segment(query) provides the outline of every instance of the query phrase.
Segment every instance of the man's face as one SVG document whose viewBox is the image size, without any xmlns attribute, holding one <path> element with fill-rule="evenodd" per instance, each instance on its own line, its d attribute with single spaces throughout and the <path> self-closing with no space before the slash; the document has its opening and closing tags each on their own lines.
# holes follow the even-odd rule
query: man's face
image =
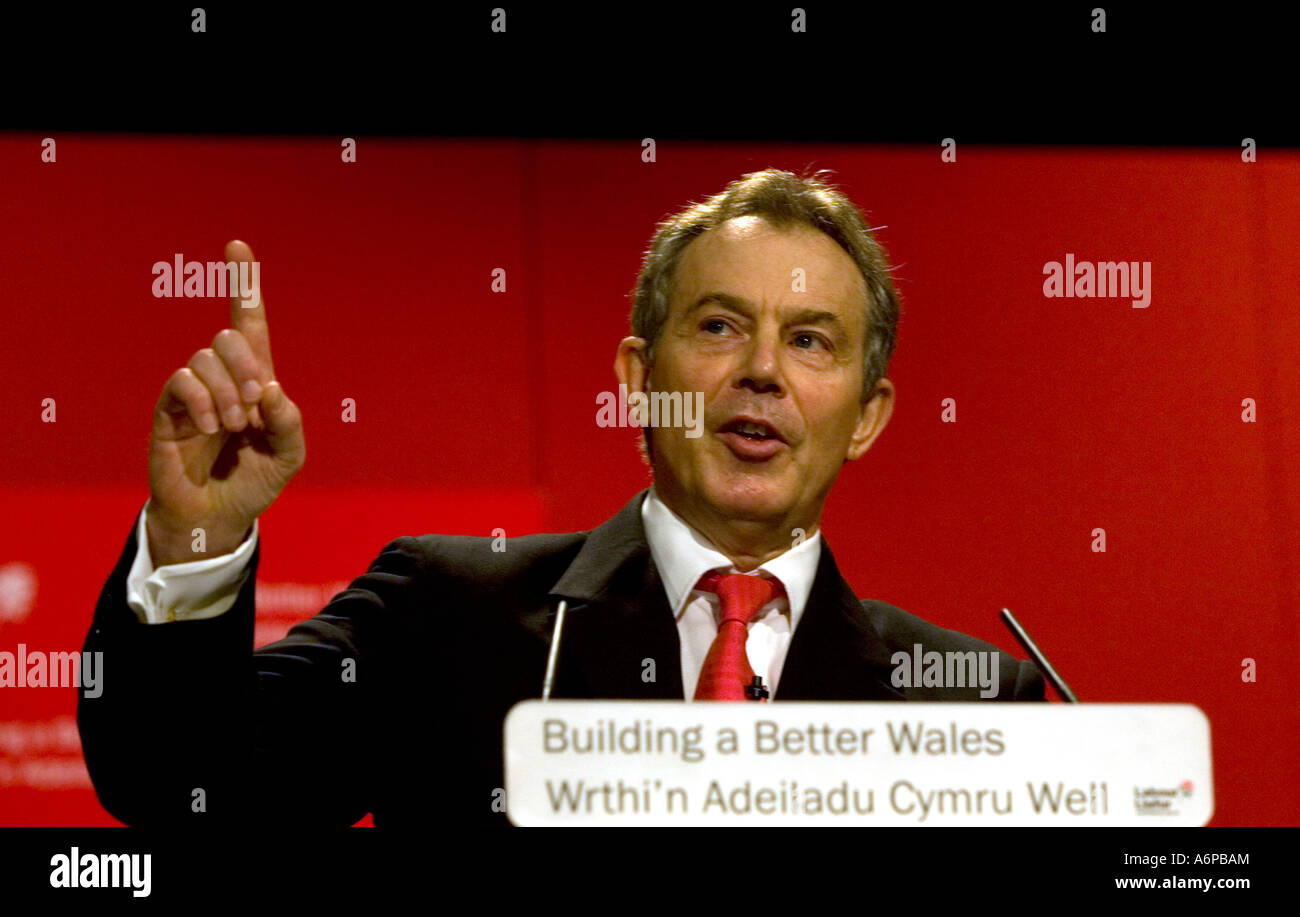
<svg viewBox="0 0 1300 917">
<path fill-rule="evenodd" d="M 819 519 L 823 503 L 843 463 L 862 455 L 888 419 L 893 388 L 883 380 L 884 396 L 865 409 L 862 398 L 866 305 L 864 280 L 851 257 L 828 236 L 805 226 L 782 232 L 758 217 L 741 217 L 703 234 L 688 245 L 679 264 L 670 310 L 644 379 L 648 391 L 704 392 L 704 434 L 691 439 L 681 427 L 657 427 L 652 434 L 656 487 L 669 503 L 697 526 L 709 519 L 811 527 Z M 802 293 L 795 280 L 802 271 Z"/>
</svg>

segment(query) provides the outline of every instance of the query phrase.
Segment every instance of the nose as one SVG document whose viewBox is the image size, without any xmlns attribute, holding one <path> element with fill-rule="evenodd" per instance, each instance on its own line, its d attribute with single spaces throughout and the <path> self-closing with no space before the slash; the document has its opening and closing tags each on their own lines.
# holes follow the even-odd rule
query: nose
<svg viewBox="0 0 1300 917">
<path fill-rule="evenodd" d="M 747 388 L 757 393 L 766 393 L 779 394 L 783 391 L 779 361 L 779 347 L 778 332 L 774 329 L 761 329 L 753 335 L 743 353 L 742 364 L 739 369 L 740 377 L 737 382 L 738 387 Z"/>
</svg>

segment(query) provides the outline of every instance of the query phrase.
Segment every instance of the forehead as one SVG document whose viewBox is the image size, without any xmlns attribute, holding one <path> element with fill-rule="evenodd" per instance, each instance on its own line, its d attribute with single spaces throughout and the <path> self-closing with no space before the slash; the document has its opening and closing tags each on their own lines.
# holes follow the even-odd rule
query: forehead
<svg viewBox="0 0 1300 917">
<path fill-rule="evenodd" d="M 757 303 L 779 302 L 802 306 L 815 302 L 824 308 L 833 308 L 849 317 L 865 312 L 865 282 L 853 258 L 833 239 L 819 230 L 800 224 L 780 230 L 759 216 L 737 217 L 698 236 L 684 251 L 676 273 L 674 305 L 690 304 L 708 290 L 731 293 Z M 795 290 L 796 269 L 803 269 L 803 293 Z"/>
</svg>

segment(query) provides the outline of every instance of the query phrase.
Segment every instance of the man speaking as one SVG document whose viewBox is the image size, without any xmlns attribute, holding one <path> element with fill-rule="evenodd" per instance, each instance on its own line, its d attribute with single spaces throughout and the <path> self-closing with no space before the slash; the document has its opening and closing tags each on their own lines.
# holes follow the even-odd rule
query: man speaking
<svg viewBox="0 0 1300 917">
<path fill-rule="evenodd" d="M 898 307 L 886 256 L 851 201 L 819 179 L 769 170 L 751 174 L 661 223 L 648 248 L 634 294 L 631 335 L 619 343 L 613 369 L 630 398 L 673 393 L 702 399 L 703 421 L 696 429 L 664 422 L 643 432 L 654 484 L 591 532 L 513 538 L 501 553 L 488 537 L 407 536 L 389 543 L 363 576 L 278 642 L 253 651 L 254 581 L 259 549 L 256 522 L 305 461 L 302 416 L 274 375 L 264 300 L 232 300 L 231 325 L 169 378 L 155 407 L 150 445 L 150 496 L 102 593 L 85 646 L 115 672 L 99 699 L 80 698 L 78 718 L 89 771 L 103 806 L 128 824 L 277 822 L 349 825 L 371 812 L 377 825 L 501 824 L 502 723 L 513 703 L 540 695 L 559 602 L 567 605 L 551 696 L 560 698 L 724 700 L 1043 700 L 1045 683 L 1036 668 L 971 637 L 940 628 L 883 602 L 857 600 L 818 530 L 822 509 L 843 464 L 865 454 L 892 416 L 894 388 L 885 375 L 895 342 Z M 898 675 L 921 652 L 987 660 L 991 680 L 941 684 Z M 247 244 L 230 242 L 228 261 L 252 261 Z M 195 529 L 203 529 L 206 551 L 195 555 Z"/>
</svg>

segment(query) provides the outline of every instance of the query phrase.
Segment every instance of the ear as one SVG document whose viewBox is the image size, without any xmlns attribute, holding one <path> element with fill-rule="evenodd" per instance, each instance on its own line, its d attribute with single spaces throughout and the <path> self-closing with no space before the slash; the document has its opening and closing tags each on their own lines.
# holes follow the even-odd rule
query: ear
<svg viewBox="0 0 1300 917">
<path fill-rule="evenodd" d="M 626 386 L 628 396 L 635 392 L 646 393 L 651 365 L 646 356 L 647 350 L 646 341 L 639 337 L 626 337 L 619 343 L 614 364 L 615 374 L 620 385 Z M 639 439 L 639 452 L 644 463 L 653 469 L 652 448 L 650 442 L 650 430 L 642 427 L 642 433 Z"/>
<path fill-rule="evenodd" d="M 861 404 L 859 421 L 850 441 L 845 461 L 854 461 L 866 453 L 875 440 L 884 429 L 892 415 L 895 399 L 895 388 L 889 379 L 880 379 L 871 398 Z"/>
<path fill-rule="evenodd" d="M 641 337 L 626 337 L 619 343 L 614 364 L 615 374 L 619 383 L 627 386 L 628 393 L 637 392 L 645 392 L 651 363 L 647 359 L 647 342 Z"/>
</svg>

